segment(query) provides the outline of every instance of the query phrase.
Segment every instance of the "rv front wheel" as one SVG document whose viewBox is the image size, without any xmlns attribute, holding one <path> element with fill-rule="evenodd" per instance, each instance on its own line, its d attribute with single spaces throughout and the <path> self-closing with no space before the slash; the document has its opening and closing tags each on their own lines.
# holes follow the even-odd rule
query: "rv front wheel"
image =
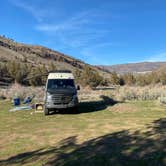
<svg viewBox="0 0 166 166">
<path fill-rule="evenodd" d="M 49 115 L 49 109 L 47 108 L 44 109 L 44 114 L 47 115 Z"/>
<path fill-rule="evenodd" d="M 78 111 L 78 107 L 76 106 L 74 107 L 73 107 L 71 111 L 72 111 L 73 114 L 78 114 L 79 112 Z"/>
</svg>

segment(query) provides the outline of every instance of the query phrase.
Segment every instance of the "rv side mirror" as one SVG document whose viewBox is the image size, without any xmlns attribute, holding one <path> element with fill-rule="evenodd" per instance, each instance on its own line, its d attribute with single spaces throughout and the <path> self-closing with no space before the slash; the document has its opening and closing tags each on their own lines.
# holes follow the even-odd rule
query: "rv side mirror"
<svg viewBox="0 0 166 166">
<path fill-rule="evenodd" d="M 80 86 L 78 84 L 77 86 L 77 90 L 80 90 Z"/>
</svg>

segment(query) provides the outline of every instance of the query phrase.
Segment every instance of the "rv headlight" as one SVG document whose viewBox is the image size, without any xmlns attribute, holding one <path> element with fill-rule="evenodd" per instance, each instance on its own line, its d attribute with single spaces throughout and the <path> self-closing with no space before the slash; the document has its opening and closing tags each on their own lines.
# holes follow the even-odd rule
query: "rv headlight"
<svg viewBox="0 0 166 166">
<path fill-rule="evenodd" d="M 74 101 L 77 97 L 77 95 L 73 95 L 73 99 Z"/>
<path fill-rule="evenodd" d="M 51 94 L 47 93 L 47 100 L 51 100 L 52 98 Z"/>
<path fill-rule="evenodd" d="M 78 98 L 77 95 L 73 95 L 72 102 L 76 103 L 75 102 L 77 103 L 78 102 Z"/>
</svg>

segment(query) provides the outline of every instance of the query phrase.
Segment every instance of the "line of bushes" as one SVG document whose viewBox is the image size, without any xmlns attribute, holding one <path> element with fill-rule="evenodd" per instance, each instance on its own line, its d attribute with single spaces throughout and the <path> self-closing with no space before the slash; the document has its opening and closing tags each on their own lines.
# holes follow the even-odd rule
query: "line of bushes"
<svg viewBox="0 0 166 166">
<path fill-rule="evenodd" d="M 130 73 L 122 75 L 118 75 L 118 74 L 114 72 L 110 74 L 110 78 L 105 79 L 102 75 L 100 75 L 98 71 L 91 67 L 87 65 L 85 65 L 83 69 L 84 70 L 80 69 L 77 68 L 74 73 L 76 80 L 76 82 L 83 86 L 90 86 L 91 88 L 96 87 L 100 85 L 106 86 L 111 85 L 119 85 L 124 86 L 122 85 L 137 86 L 142 86 L 153 85 L 157 84 L 166 85 L 166 68 L 162 68 L 161 70 L 149 73 L 143 74 L 136 74 Z M 46 73 L 51 70 L 57 70 L 56 66 L 52 63 L 48 64 L 47 66 L 43 64 L 38 65 L 27 63 L 21 63 L 16 61 L 12 61 L 10 62 L 2 63 L 1 61 L 0 66 L 0 82 L 5 80 L 3 79 L 6 78 L 5 81 L 8 82 L 12 83 L 16 82 L 23 85 L 38 86 L 45 85 L 47 77 L 45 76 L 41 76 L 41 75 Z M 25 79 L 28 78 L 31 77 L 31 79 Z M 6 79 L 9 78 L 11 79 Z"/>
<path fill-rule="evenodd" d="M 51 63 L 48 68 L 47 66 L 43 64 L 43 65 L 34 66 L 34 65 L 28 63 L 24 63 L 13 61 L 5 63 L 0 63 L 0 81 L 7 81 L 7 79 L 11 81 L 8 82 L 13 83 L 15 82 L 24 85 L 37 86 L 41 86 L 45 84 L 47 76 L 40 76 L 45 74 L 49 71 L 52 70 L 56 70 L 56 66 L 52 63 Z M 27 78 L 31 78 L 32 79 L 27 79 Z"/>
<path fill-rule="evenodd" d="M 133 87 L 129 86 L 124 86 L 119 88 L 114 91 L 111 92 L 112 96 L 117 100 L 122 101 L 127 101 L 138 100 L 142 101 L 149 100 L 159 100 L 161 104 L 166 104 L 166 86 L 161 86 L 158 85 L 154 86 L 146 86 L 142 87 L 138 86 Z"/>
<path fill-rule="evenodd" d="M 24 85 L 36 86 L 40 86 L 45 85 L 47 77 L 45 74 L 49 72 L 50 71 L 55 70 L 57 69 L 53 62 L 48 65 L 47 66 L 43 64 L 38 65 L 38 66 L 27 63 L 22 63 L 14 61 L 10 61 L 12 62 L 2 63 L 0 63 L 0 81 L 4 81 L 6 82 L 8 77 L 10 81 L 8 82 L 13 83 L 18 83 Z M 76 82 L 83 86 L 90 86 L 91 88 L 100 85 L 107 85 L 108 81 L 107 81 L 95 70 L 87 65 L 86 64 L 83 70 L 77 69 L 76 69 L 74 73 L 76 80 Z M 31 78 L 29 79 L 26 78 Z"/>
<path fill-rule="evenodd" d="M 110 80 L 111 83 L 117 85 L 127 85 L 132 86 L 134 85 L 139 86 L 143 86 L 159 84 L 166 85 L 166 67 L 160 70 L 148 73 L 142 74 L 137 74 L 129 73 L 121 75 L 116 74 L 118 73 L 113 72 L 111 77 Z"/>
</svg>

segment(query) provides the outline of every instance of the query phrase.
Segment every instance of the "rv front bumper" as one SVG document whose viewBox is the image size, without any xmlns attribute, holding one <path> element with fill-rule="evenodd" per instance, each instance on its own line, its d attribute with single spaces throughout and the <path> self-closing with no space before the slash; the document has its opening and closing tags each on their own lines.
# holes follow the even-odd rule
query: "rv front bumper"
<svg viewBox="0 0 166 166">
<path fill-rule="evenodd" d="M 63 103 L 57 104 L 51 101 L 46 101 L 45 103 L 45 107 L 49 109 L 63 109 L 70 108 L 78 106 L 78 98 L 76 98 L 76 99 L 71 101 L 70 103 L 66 104 Z"/>
<path fill-rule="evenodd" d="M 51 109 L 63 109 L 75 107 L 79 104 L 78 103 L 76 104 L 57 104 L 59 105 L 52 104 L 48 103 L 50 104 L 47 103 L 45 106 L 46 108 Z"/>
</svg>

